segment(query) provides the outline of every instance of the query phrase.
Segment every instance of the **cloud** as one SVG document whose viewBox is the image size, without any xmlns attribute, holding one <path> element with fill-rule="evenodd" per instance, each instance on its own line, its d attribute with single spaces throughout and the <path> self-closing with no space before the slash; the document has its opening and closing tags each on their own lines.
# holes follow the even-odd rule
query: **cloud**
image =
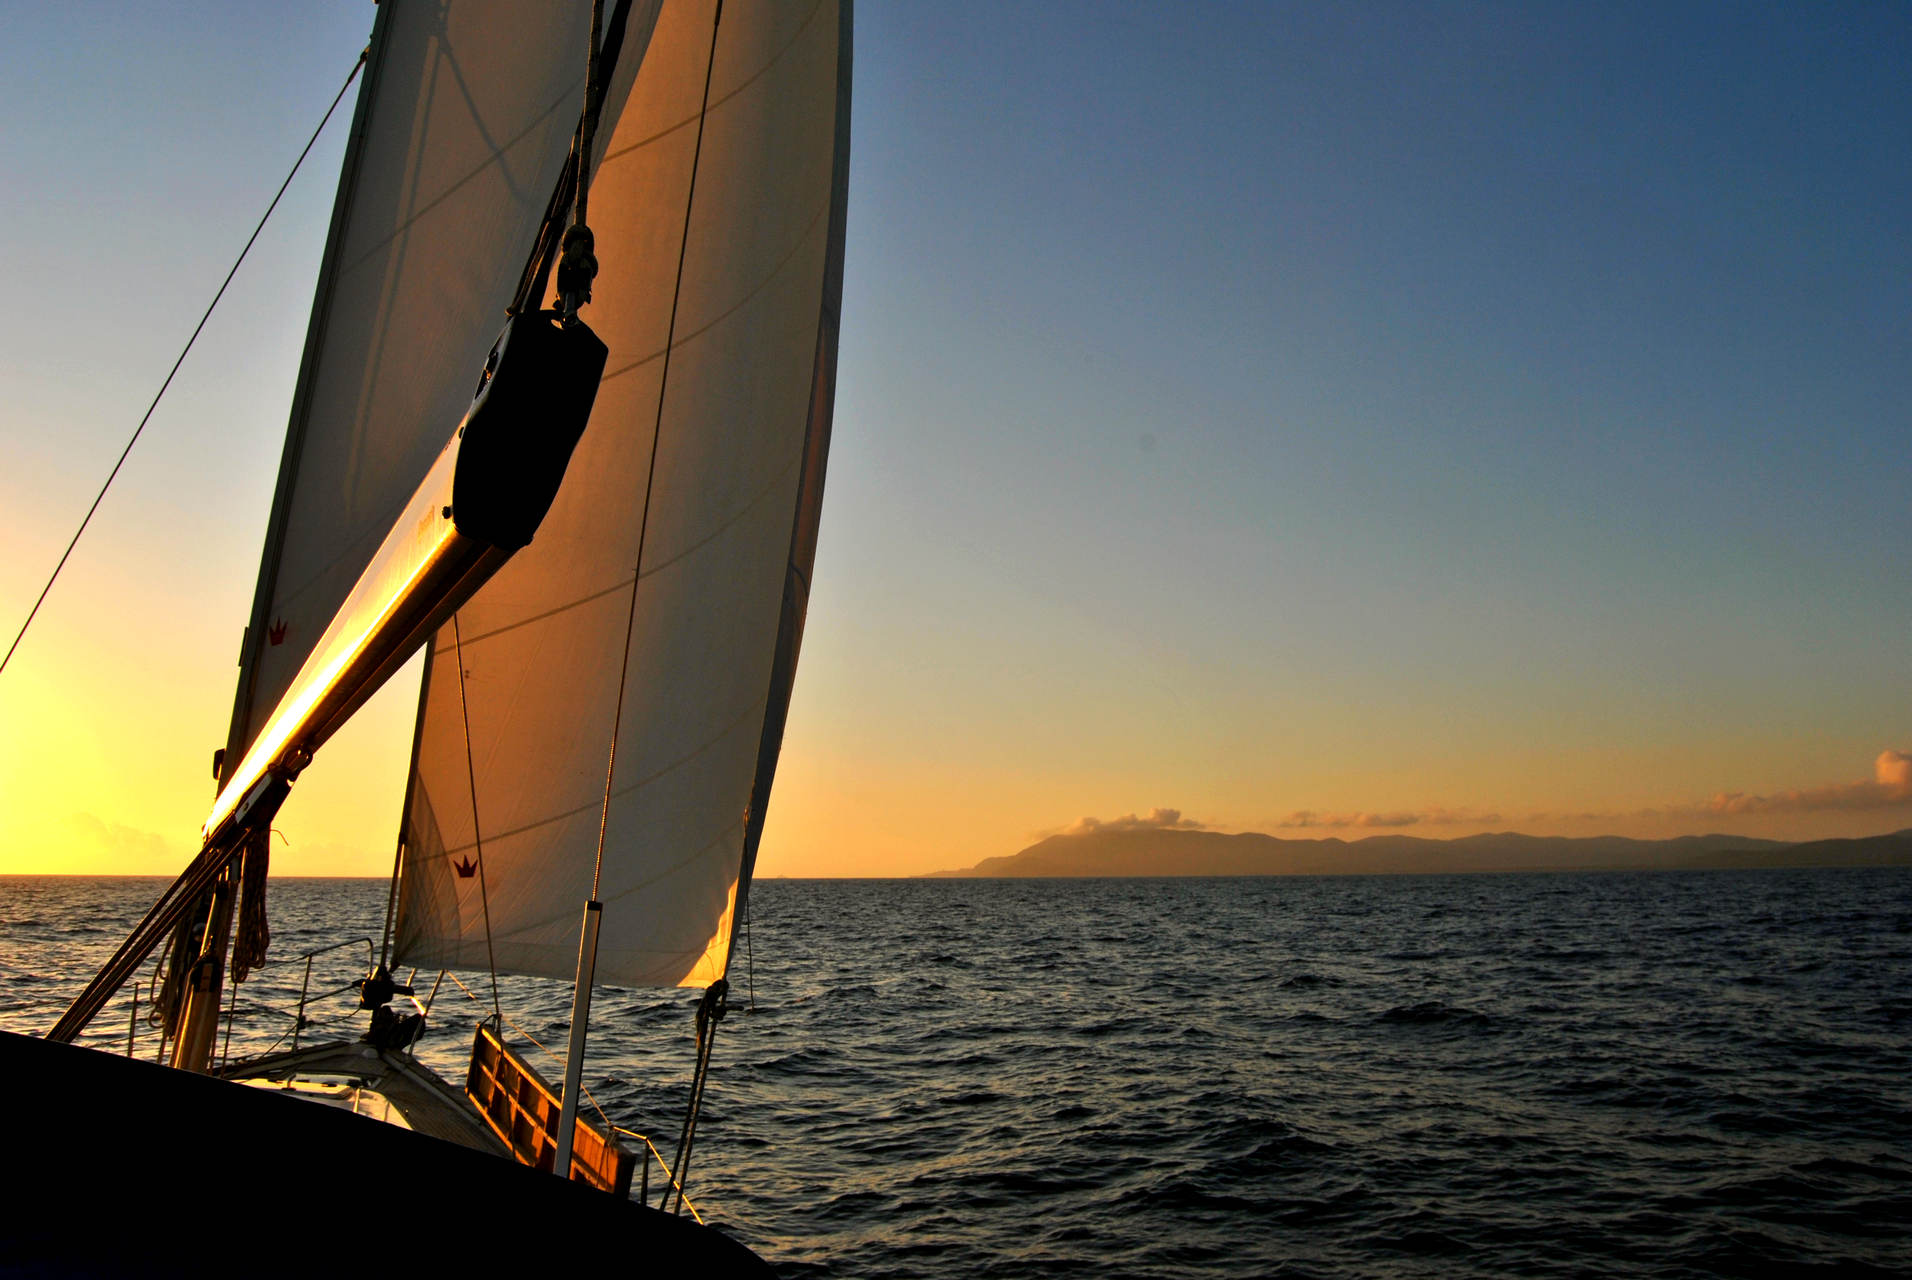
<svg viewBox="0 0 1912 1280">
<path fill-rule="evenodd" d="M 183 865 L 183 859 L 192 856 L 182 842 L 168 839 L 158 833 L 116 822 L 108 822 L 91 813 L 71 814 L 67 822 L 70 831 L 100 854 L 130 863 L 152 864 L 155 872 L 172 871 Z"/>
<path fill-rule="evenodd" d="M 1345 813 L 1325 813 L 1313 810 L 1297 810 L 1275 825 L 1287 829 L 1310 828 L 1400 828 L 1417 825 L 1483 825 L 1501 822 L 1501 814 L 1464 808 L 1452 809 L 1437 807 L 1413 811 L 1361 811 Z"/>
<path fill-rule="evenodd" d="M 1537 812 L 1526 815 L 1525 821 L 1532 824 L 1563 822 L 1582 824 L 1627 821 L 1663 822 L 1770 814 L 1789 814 L 1819 812 L 1860 812 L 1912 805 L 1912 754 L 1887 748 L 1874 759 L 1873 777 L 1848 783 L 1789 789 L 1768 795 L 1721 791 L 1705 801 L 1678 803 L 1623 811 Z"/>
<path fill-rule="evenodd" d="M 1205 824 L 1191 819 L 1185 819 L 1179 809 L 1157 807 L 1145 815 L 1131 814 L 1105 821 L 1094 817 L 1083 817 L 1057 834 L 1076 836 L 1108 831 L 1137 830 L 1201 830 Z"/>
<path fill-rule="evenodd" d="M 1705 801 L 1624 811 L 1530 813 L 1516 821 L 1533 824 L 1682 820 L 1776 813 L 1823 811 L 1860 811 L 1912 806 L 1912 752 L 1886 749 L 1874 759 L 1873 777 L 1848 783 L 1787 790 L 1766 796 L 1724 791 Z M 1416 809 L 1335 811 L 1298 809 L 1260 829 L 1297 830 L 1311 829 L 1398 830 L 1414 827 L 1473 827 L 1479 830 L 1496 830 L 1505 820 L 1501 812 L 1463 807 L 1430 806 Z M 1108 820 L 1085 816 L 1067 827 L 1035 833 L 1037 840 L 1056 835 L 1076 836 L 1124 830 L 1204 830 L 1207 824 L 1184 818 L 1179 809 L 1157 807 L 1143 816 L 1133 813 Z"/>
<path fill-rule="evenodd" d="M 1700 812 L 1722 815 L 1737 815 L 1788 812 L 1865 810 L 1894 807 L 1912 802 L 1912 754 L 1887 748 L 1874 761 L 1874 778 L 1849 783 L 1783 791 L 1772 795 L 1751 795 L 1739 792 L 1721 792 L 1697 807 Z"/>
</svg>

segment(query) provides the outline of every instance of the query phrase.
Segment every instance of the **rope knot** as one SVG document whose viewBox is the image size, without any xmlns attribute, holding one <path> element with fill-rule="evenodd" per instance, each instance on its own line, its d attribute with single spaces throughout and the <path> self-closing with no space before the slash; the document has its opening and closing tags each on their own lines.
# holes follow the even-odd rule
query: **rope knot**
<svg viewBox="0 0 1912 1280">
<path fill-rule="evenodd" d="M 561 254 L 557 269 L 557 290 L 561 300 L 561 308 L 567 321 L 574 319 L 578 308 L 591 299 L 591 284 L 598 272 L 599 267 L 595 254 L 594 236 L 589 227 L 580 222 L 567 229 L 561 242 Z"/>
<path fill-rule="evenodd" d="M 727 979 L 719 978 L 706 989 L 698 1004 L 696 1011 L 696 1027 L 698 1039 L 702 1041 L 709 1025 L 723 1021 L 727 1011 L 727 998 L 728 986 Z"/>
</svg>

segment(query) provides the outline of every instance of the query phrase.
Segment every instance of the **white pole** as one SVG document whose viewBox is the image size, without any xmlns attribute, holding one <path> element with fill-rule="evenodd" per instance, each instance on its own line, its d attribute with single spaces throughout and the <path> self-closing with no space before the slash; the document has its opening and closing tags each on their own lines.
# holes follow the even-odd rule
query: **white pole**
<svg viewBox="0 0 1912 1280">
<path fill-rule="evenodd" d="M 601 916 L 601 903 L 594 899 L 585 904 L 569 1038 L 553 1172 L 568 1181 L 581 1085 L 581 1078 Z"/>
</svg>

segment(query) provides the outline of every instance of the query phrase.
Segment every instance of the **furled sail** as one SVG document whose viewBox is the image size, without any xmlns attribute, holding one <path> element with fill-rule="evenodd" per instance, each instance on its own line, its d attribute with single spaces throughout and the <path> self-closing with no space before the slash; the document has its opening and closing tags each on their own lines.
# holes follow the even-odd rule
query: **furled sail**
<svg viewBox="0 0 1912 1280">
<path fill-rule="evenodd" d="M 747 890 L 800 641 L 830 424 L 842 268 L 849 120 L 849 0 L 688 0 L 663 7 L 614 127 L 605 127 L 589 200 L 601 269 L 586 318 L 612 351 L 590 424 L 540 534 L 435 637 L 423 693 L 404 830 L 397 954 L 404 963 L 571 977 L 577 962 L 579 909 L 592 892 L 603 823 L 597 980 L 620 985 L 706 985 L 725 972 L 732 921 Z"/>
<path fill-rule="evenodd" d="M 497 336 L 571 144 L 580 113 L 590 18 L 589 4 L 525 7 L 510 0 L 389 0 L 381 5 L 309 330 L 245 651 L 226 760 L 237 763 L 319 639 L 471 401 L 486 354 Z M 656 5 L 637 4 L 629 20 L 618 77 L 607 87 L 602 129 L 614 119 L 650 29 Z"/>
</svg>

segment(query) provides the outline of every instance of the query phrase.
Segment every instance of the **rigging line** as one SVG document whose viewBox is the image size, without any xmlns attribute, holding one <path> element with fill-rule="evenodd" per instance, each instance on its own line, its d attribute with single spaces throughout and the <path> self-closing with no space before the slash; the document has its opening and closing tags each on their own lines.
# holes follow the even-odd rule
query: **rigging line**
<svg viewBox="0 0 1912 1280">
<path fill-rule="evenodd" d="M 677 1150 L 677 1161 L 681 1164 L 687 1148 L 698 1109 L 698 1097 L 704 1077 L 707 1041 L 704 1032 L 704 1027 L 700 1025 L 698 1031 L 696 1055 L 690 1089 L 690 1096 Z M 661 1212 L 669 1212 L 673 1188 L 681 1192 L 681 1184 L 674 1176 L 664 1190 L 658 1207 Z"/>
<path fill-rule="evenodd" d="M 747 727 L 748 717 L 760 707 L 760 702 L 751 705 L 707 740 L 652 772 L 614 791 L 614 797 L 629 794 L 669 774 L 725 741 L 740 727 Z M 586 813 L 590 807 L 588 803 L 538 818 L 516 827 L 494 833 L 494 842 L 516 836 Z M 471 845 L 462 844 L 448 847 L 442 851 L 447 855 L 461 853 Z M 705 845 L 696 852 L 701 853 L 710 846 Z M 677 869 L 671 866 L 666 872 Z"/>
<path fill-rule="evenodd" d="M 293 179 L 347 91 L 367 60 L 369 49 L 360 52 L 343 84 L 296 160 L 207 307 L 81 522 L 0 663 L 0 672 L 4 672 L 76 546 L 185 359 Z"/>
<path fill-rule="evenodd" d="M 507 313 L 513 315 L 538 308 L 548 285 L 550 273 L 561 247 L 563 218 L 566 210 L 574 208 L 577 165 L 574 156 L 568 156 L 546 207 L 546 211 Z M 604 28 L 598 76 L 600 98 L 606 85 L 614 78 L 632 5 L 631 0 L 619 0 Z M 573 133 L 572 146 L 574 153 L 580 144 L 584 123 L 582 116 Z M 586 111 L 592 110 L 592 104 L 587 93 Z"/>
<path fill-rule="evenodd" d="M 421 804 L 430 811 L 430 799 L 422 790 L 419 764 L 434 666 L 440 656 L 434 646 L 442 631 L 442 624 L 425 647 L 420 688 L 406 774 L 406 785 L 400 813 L 399 831 L 395 843 L 393 873 L 388 895 L 387 913 L 381 935 L 378 963 L 385 966 L 395 945 L 397 921 L 396 911 L 400 901 L 401 885 L 415 821 L 416 807 Z M 462 672 L 462 655 L 457 658 Z M 435 828 L 435 814 L 429 819 Z"/>
<path fill-rule="evenodd" d="M 466 689 L 466 673 L 462 660 L 462 645 L 459 628 L 458 614 L 454 612 L 452 619 L 454 634 L 455 657 L 458 667 L 461 718 L 463 725 L 473 823 L 475 855 L 477 866 L 495 1016 L 503 1023 L 499 998 L 495 955 L 488 904 L 488 892 L 482 846 L 482 834 L 479 821 Z"/>
<path fill-rule="evenodd" d="M 388 889 L 387 911 L 381 933 L 381 941 L 378 965 L 384 967 L 390 958 L 390 953 L 400 876 L 402 871 L 405 846 L 405 821 L 409 813 L 401 815 L 401 832 L 395 848 L 393 873 Z"/>
<path fill-rule="evenodd" d="M 797 234 L 786 251 L 761 279 L 751 286 L 726 308 L 712 316 L 705 324 L 675 340 L 680 347 L 711 331 L 747 306 L 778 280 L 785 268 L 793 262 L 830 210 L 830 202 L 827 198 L 816 210 Z M 659 349 L 605 373 L 603 382 L 619 377 L 660 358 L 664 353 Z"/>
<path fill-rule="evenodd" d="M 668 1179 L 675 1183 L 675 1176 L 661 1154 L 648 1136 L 623 1126 L 613 1126 L 614 1132 L 619 1133 L 635 1138 L 644 1143 Z M 700 1226 L 705 1224 L 694 1203 L 685 1198 L 684 1203 L 691 1211 L 695 1220 Z M 678 1188 L 681 1197 L 681 1187 Z M 640 1198 L 640 1204 L 645 1202 Z"/>
<path fill-rule="evenodd" d="M 635 610 L 654 488 L 657 457 L 682 285 L 713 72 L 718 27 L 721 21 L 722 0 L 717 1 L 687 193 L 685 213 L 666 339 L 646 481 L 616 703 L 608 753 L 606 779 L 594 865 L 591 900 L 598 900 L 613 784 L 617 744 L 628 681 L 630 648 L 635 622 Z"/>
<path fill-rule="evenodd" d="M 804 460 L 800 455 L 786 463 L 740 506 L 720 523 L 695 541 L 683 546 L 668 557 L 653 564 L 640 576 L 648 578 L 687 558 L 724 535 L 741 522 L 754 516 L 764 500 L 772 496 L 783 480 L 798 469 Z M 474 636 L 474 644 L 548 619 L 621 592 L 630 584 L 621 578 L 610 586 L 512 621 L 503 623 Z"/>
<path fill-rule="evenodd" d="M 500 1018 L 501 1024 L 528 1042 L 559 1066 L 564 1065 L 554 1052 L 521 1027 L 507 1019 Z M 608 1130 L 615 1128 L 602 1107 L 589 1088 L 581 1083 L 581 1095 L 590 1103 Z M 452 970 L 442 970 L 441 978 L 448 976 L 474 1003 L 483 1003 L 459 978 Z"/>
<path fill-rule="evenodd" d="M 436 195 L 421 203 L 406 205 L 411 212 L 382 238 L 367 245 L 356 257 L 341 263 L 341 274 L 355 270 L 402 236 L 468 185 L 495 167 L 503 171 L 506 154 L 520 145 L 545 123 L 547 119 L 573 101 L 577 84 L 573 82 L 566 85 L 551 104 L 516 134 L 501 143 L 471 170 L 452 182 Z"/>
<path fill-rule="evenodd" d="M 593 0 L 590 23 L 590 36 L 586 62 L 585 104 L 580 127 L 581 140 L 576 159 L 575 226 L 587 225 L 587 206 L 590 177 L 590 160 L 594 143 L 601 88 L 599 83 L 601 30 L 603 19 L 603 0 Z"/>
<path fill-rule="evenodd" d="M 728 980 L 720 978 L 707 989 L 699 1003 L 696 1014 L 697 1052 L 689 1102 L 675 1162 L 676 1175 L 671 1181 L 678 1194 L 678 1214 L 682 1211 L 684 1200 L 684 1185 L 688 1180 L 688 1168 L 717 1029 L 725 1014 Z M 666 1187 L 659 1209 L 668 1209 L 672 1187 Z"/>
<path fill-rule="evenodd" d="M 812 22 L 823 9 L 823 0 L 816 0 L 809 12 L 786 42 L 754 71 L 737 83 L 708 106 L 721 107 L 736 98 L 765 75 L 782 60 L 810 28 Z M 648 146 L 697 120 L 699 116 L 691 116 L 675 122 L 658 131 L 606 154 L 605 164 Z"/>
</svg>

